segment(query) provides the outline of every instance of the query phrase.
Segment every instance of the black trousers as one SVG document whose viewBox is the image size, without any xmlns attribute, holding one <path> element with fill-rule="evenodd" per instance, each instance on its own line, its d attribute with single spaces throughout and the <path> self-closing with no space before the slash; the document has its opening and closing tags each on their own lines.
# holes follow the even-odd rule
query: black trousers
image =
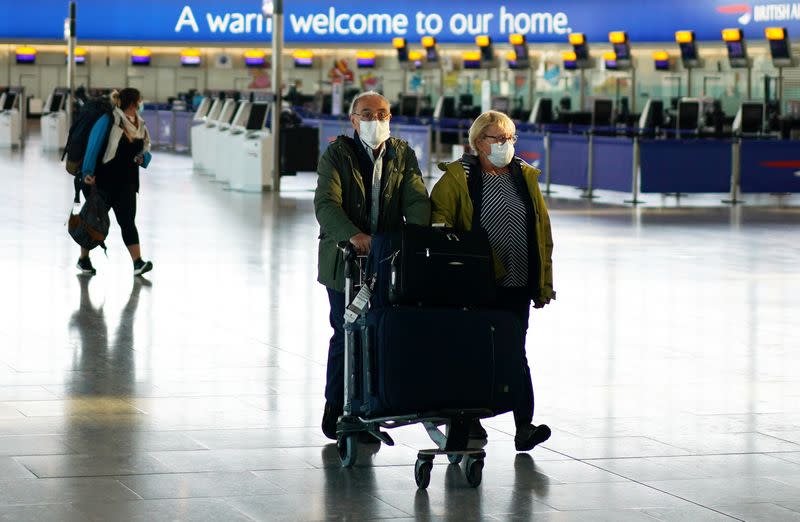
<svg viewBox="0 0 800 522">
<path fill-rule="evenodd" d="M 135 186 L 98 187 L 98 191 L 108 206 L 113 210 L 116 221 L 120 227 L 124 244 L 128 246 L 139 244 L 139 236 L 135 221 L 137 206 L 137 191 Z M 83 192 L 85 197 L 88 197 L 89 188 L 84 185 Z"/>
<path fill-rule="evenodd" d="M 327 288 L 330 306 L 329 322 L 334 331 L 329 343 L 325 396 L 327 402 L 334 406 L 343 407 L 344 403 L 344 349 L 345 339 L 344 326 L 345 294 Z"/>
<path fill-rule="evenodd" d="M 527 288 L 511 288 L 497 287 L 497 298 L 495 308 L 513 313 L 519 320 L 523 328 L 525 340 L 527 336 L 531 305 L 530 293 Z M 513 411 L 516 426 L 528 425 L 532 423 L 534 408 L 534 395 L 530 370 L 523 343 L 522 359 L 526 377 L 523 386 L 523 393 L 517 398 L 516 405 Z"/>
</svg>

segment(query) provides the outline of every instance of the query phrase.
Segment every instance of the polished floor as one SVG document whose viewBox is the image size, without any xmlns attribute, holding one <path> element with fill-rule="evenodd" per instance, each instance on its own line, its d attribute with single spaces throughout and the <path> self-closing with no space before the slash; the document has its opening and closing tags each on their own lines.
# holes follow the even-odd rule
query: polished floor
<svg viewBox="0 0 800 522">
<path fill-rule="evenodd" d="M 70 179 L 52 154 L 41 154 L 35 136 L 24 151 L 0 150 L 0 177 L 4 186 L 0 220 L 0 521 L 421 519 L 579 521 L 633 521 L 800 520 L 800 212 L 795 208 L 631 208 L 565 200 L 551 200 L 558 302 L 534 314 L 527 348 L 536 390 L 536 419 L 553 427 L 553 438 L 529 454 L 515 454 L 510 414 L 487 421 L 490 437 L 482 486 L 470 489 L 460 468 L 437 461 L 428 491 L 417 491 L 412 474 L 417 449 L 431 446 L 421 426 L 394 431 L 399 446 L 365 449 L 355 470 L 340 469 L 336 449 L 320 433 L 328 328 L 326 292 L 314 281 L 317 228 L 312 207 L 313 175 L 286 178 L 282 195 L 236 193 L 193 171 L 188 157 L 159 152 L 143 178 L 138 218 L 144 253 L 156 266 L 147 279 L 134 280 L 130 262 L 113 223 L 108 255 L 92 254 L 99 275 L 90 279 L 74 275 L 77 251 L 64 226 L 70 207 Z"/>
</svg>

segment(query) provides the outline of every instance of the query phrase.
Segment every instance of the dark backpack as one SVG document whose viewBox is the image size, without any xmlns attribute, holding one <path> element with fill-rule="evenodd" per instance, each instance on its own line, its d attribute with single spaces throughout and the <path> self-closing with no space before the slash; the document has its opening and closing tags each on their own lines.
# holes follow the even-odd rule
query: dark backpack
<svg viewBox="0 0 800 522">
<path fill-rule="evenodd" d="M 92 187 L 86 200 L 78 214 L 71 213 L 68 220 L 68 232 L 78 245 L 89 250 L 99 246 L 106 250 L 104 241 L 108 234 L 110 224 L 109 213 L 109 208 L 96 188 Z"/>
<path fill-rule="evenodd" d="M 69 174 L 76 176 L 80 173 L 91 132 L 96 122 L 102 117 L 112 112 L 113 106 L 107 98 L 93 98 L 86 102 L 70 128 L 62 159 L 66 158 L 66 169 Z"/>
</svg>

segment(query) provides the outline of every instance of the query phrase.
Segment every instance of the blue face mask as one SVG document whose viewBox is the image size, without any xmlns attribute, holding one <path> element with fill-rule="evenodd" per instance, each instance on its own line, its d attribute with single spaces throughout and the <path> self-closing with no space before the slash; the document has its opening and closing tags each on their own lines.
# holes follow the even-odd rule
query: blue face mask
<svg viewBox="0 0 800 522">
<path fill-rule="evenodd" d="M 140 116 L 143 113 L 144 107 L 143 103 L 139 103 L 137 107 L 137 112 Z"/>
</svg>

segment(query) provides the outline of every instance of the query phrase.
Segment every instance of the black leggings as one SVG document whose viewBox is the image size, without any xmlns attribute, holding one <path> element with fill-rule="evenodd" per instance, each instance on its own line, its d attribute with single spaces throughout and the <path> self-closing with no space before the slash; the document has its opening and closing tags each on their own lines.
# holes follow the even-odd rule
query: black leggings
<svg viewBox="0 0 800 522">
<path fill-rule="evenodd" d="M 117 222 L 121 229 L 123 241 L 126 246 L 139 245 L 139 234 L 135 223 L 137 199 L 137 193 L 136 188 L 132 186 L 126 187 L 122 186 L 111 189 L 99 189 L 101 195 L 106 203 L 113 211 Z M 84 187 L 84 195 L 88 195 L 88 190 Z"/>
</svg>

